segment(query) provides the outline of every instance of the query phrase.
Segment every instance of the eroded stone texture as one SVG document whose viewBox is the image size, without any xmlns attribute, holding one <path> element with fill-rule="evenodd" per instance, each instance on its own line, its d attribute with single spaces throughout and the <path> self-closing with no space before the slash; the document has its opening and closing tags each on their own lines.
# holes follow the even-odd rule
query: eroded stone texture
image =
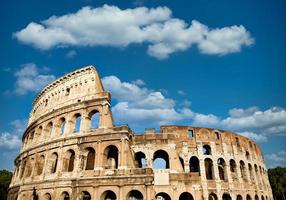
<svg viewBox="0 0 286 200">
<path fill-rule="evenodd" d="M 20 153 L 14 162 L 16 166 L 9 191 L 9 200 L 27 200 L 37 196 L 41 200 L 78 200 L 105 200 L 109 199 L 130 200 L 140 199 L 149 200 L 194 200 L 238 199 L 273 200 L 262 153 L 257 144 L 247 138 L 228 131 L 197 127 L 185 126 L 161 126 L 160 132 L 150 129 L 143 134 L 136 134 L 126 126 L 114 126 L 110 106 L 110 94 L 104 90 L 98 74 L 93 66 L 89 66 L 65 75 L 46 87 L 34 100 L 27 128 L 23 135 L 23 143 Z M 154 163 L 161 159 L 161 169 L 155 169 Z"/>
</svg>

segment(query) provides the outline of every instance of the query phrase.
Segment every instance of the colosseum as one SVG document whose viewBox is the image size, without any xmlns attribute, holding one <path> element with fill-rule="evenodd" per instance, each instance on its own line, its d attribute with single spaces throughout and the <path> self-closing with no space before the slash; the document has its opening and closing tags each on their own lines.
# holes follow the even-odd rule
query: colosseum
<svg viewBox="0 0 286 200">
<path fill-rule="evenodd" d="M 15 169 L 9 190 L 9 200 L 104 200 L 223 200 L 273 200 L 272 194 L 262 153 L 258 145 L 246 137 L 227 131 L 200 127 L 168 125 L 161 126 L 158 132 L 153 129 L 148 129 L 143 133 L 134 133 L 127 125 L 115 126 L 110 108 L 111 97 L 109 92 L 105 91 L 97 71 L 93 66 L 88 66 L 70 73 L 58 79 L 44 88 L 34 100 L 27 127 L 22 138 L 22 146 L 19 154 L 15 160 Z"/>
</svg>

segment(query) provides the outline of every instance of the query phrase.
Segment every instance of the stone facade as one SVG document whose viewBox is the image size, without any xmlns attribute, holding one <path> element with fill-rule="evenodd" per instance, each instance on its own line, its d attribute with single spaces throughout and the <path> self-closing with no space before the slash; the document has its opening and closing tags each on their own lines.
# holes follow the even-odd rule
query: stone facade
<svg viewBox="0 0 286 200">
<path fill-rule="evenodd" d="M 262 153 L 257 144 L 249 139 L 231 132 L 206 128 L 186 126 L 160 126 L 160 132 L 150 129 L 143 134 L 136 134 L 127 126 L 114 126 L 110 105 L 110 94 L 104 90 L 98 74 L 93 66 L 88 66 L 63 76 L 49 85 L 41 91 L 34 101 L 27 128 L 23 135 L 23 143 L 19 154 L 15 161 L 15 169 L 9 191 L 9 200 L 28 200 L 36 197 L 41 200 L 115 200 L 189 200 L 193 199 L 198 200 L 230 200 L 273 200 Z"/>
</svg>

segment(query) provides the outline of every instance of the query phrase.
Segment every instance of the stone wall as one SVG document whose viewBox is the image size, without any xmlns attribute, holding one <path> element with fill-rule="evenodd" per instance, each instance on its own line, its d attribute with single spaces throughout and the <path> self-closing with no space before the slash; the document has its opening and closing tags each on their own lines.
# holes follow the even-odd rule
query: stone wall
<svg viewBox="0 0 286 200">
<path fill-rule="evenodd" d="M 104 90 L 98 74 L 94 67 L 88 66 L 66 75 L 47 86 L 35 99 L 27 128 L 23 135 L 23 143 L 19 154 L 15 161 L 15 170 L 10 187 L 8 199 L 32 199 L 34 195 L 41 199 L 64 199 L 104 200 L 106 199 L 133 200 L 137 199 L 152 200 L 156 199 L 160 200 L 189 200 L 238 199 L 269 200 L 273 199 L 264 162 L 263 155 L 258 145 L 247 138 L 228 131 L 188 126 L 161 126 L 159 133 L 151 128 L 142 134 L 135 133 L 127 126 L 114 126 L 110 106 L 110 94 Z"/>
</svg>

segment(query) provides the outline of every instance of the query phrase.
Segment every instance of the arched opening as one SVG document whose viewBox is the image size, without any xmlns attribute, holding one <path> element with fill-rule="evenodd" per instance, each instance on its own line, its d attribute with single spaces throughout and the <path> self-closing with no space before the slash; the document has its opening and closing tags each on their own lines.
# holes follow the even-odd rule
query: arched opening
<svg viewBox="0 0 286 200">
<path fill-rule="evenodd" d="M 91 200 L 91 196 L 89 192 L 85 191 L 83 191 L 82 194 L 82 200 Z"/>
<path fill-rule="evenodd" d="M 196 156 L 192 156 L 190 159 L 189 164 L 190 172 L 200 172 L 200 169 L 199 160 Z"/>
<path fill-rule="evenodd" d="M 204 165 L 205 163 L 205 168 L 206 178 L 209 180 L 214 179 L 213 163 L 213 162 L 210 158 L 206 158 L 204 162 L 205 162 Z"/>
<path fill-rule="evenodd" d="M 237 196 L 236 200 L 243 200 L 242 196 L 241 195 L 237 195 Z"/>
<path fill-rule="evenodd" d="M 45 159 L 44 155 L 42 155 L 38 158 L 37 165 L 37 171 L 36 169 L 37 175 L 41 175 L 43 171 L 44 163 Z"/>
<path fill-rule="evenodd" d="M 259 200 L 259 199 L 258 195 L 255 195 L 255 200 Z"/>
<path fill-rule="evenodd" d="M 184 192 L 179 196 L 179 200 L 193 200 L 193 198 L 192 194 L 191 194 L 188 192 Z"/>
<path fill-rule="evenodd" d="M 107 169 L 117 169 L 118 167 L 118 150 L 116 146 L 112 145 L 111 145 L 107 147 L 106 148 L 104 152 L 104 163 L 107 165 L 105 165 Z"/>
<path fill-rule="evenodd" d="M 215 193 L 211 193 L 210 195 L 209 193 L 209 197 L 208 200 L 218 200 L 217 195 Z"/>
<path fill-rule="evenodd" d="M 227 174 L 226 165 L 224 159 L 220 158 L 217 160 L 218 168 L 219 176 L 220 180 L 227 180 Z"/>
<path fill-rule="evenodd" d="M 50 169 L 50 173 L 55 173 L 57 170 L 58 158 L 58 154 L 54 152 L 51 157 L 50 162 L 51 168 Z"/>
<path fill-rule="evenodd" d="M 66 122 L 65 118 L 61 118 L 60 121 L 60 134 L 63 135 L 65 131 L 65 126 Z"/>
<path fill-rule="evenodd" d="M 43 198 L 43 200 L 52 200 L 51 195 L 48 193 L 46 193 Z"/>
<path fill-rule="evenodd" d="M 52 135 L 53 131 L 53 123 L 51 122 L 50 121 L 46 127 L 46 132 L 45 130 L 46 134 L 46 137 L 50 137 Z"/>
<path fill-rule="evenodd" d="M 34 132 L 33 130 L 30 134 L 29 142 L 32 143 L 33 142 L 35 130 Z"/>
<path fill-rule="evenodd" d="M 230 170 L 233 181 L 234 180 L 238 179 L 237 178 L 237 168 L 236 163 L 232 158 L 229 162 Z"/>
<path fill-rule="evenodd" d="M 170 196 L 166 193 L 162 192 L 158 193 L 155 197 L 156 197 L 156 200 L 171 200 Z"/>
<path fill-rule="evenodd" d="M 70 200 L 70 196 L 68 192 L 63 192 L 62 195 L 61 195 L 63 200 Z"/>
<path fill-rule="evenodd" d="M 65 170 L 63 171 L 72 172 L 74 169 L 75 153 L 74 150 L 71 149 L 67 151 L 65 155 L 65 163 L 64 161 L 65 165 L 64 168 Z"/>
<path fill-rule="evenodd" d="M 203 154 L 206 155 L 211 155 L 211 147 L 208 145 L 204 145 L 203 148 Z"/>
<path fill-rule="evenodd" d="M 42 126 L 41 126 L 37 128 L 36 133 L 35 133 L 37 138 L 41 138 L 40 137 L 42 133 L 42 129 L 43 130 Z"/>
<path fill-rule="evenodd" d="M 135 159 L 136 163 L 139 168 L 146 168 L 147 166 L 146 160 L 146 156 L 143 152 L 139 151 L 141 152 L 136 152 L 135 155 Z"/>
<path fill-rule="evenodd" d="M 30 177 L 32 172 L 32 170 L 31 159 L 29 158 L 27 158 L 25 165 L 24 177 Z"/>
<path fill-rule="evenodd" d="M 251 196 L 248 194 L 247 193 L 246 200 L 252 200 Z"/>
<path fill-rule="evenodd" d="M 252 166 L 250 163 L 248 164 L 249 174 L 251 182 L 254 182 L 254 176 Z"/>
<path fill-rule="evenodd" d="M 169 156 L 167 152 L 163 150 L 157 150 L 153 155 L 153 168 L 156 169 L 169 169 Z"/>
<path fill-rule="evenodd" d="M 222 197 L 222 200 L 231 200 L 231 196 L 227 193 L 224 193 Z"/>
<path fill-rule="evenodd" d="M 97 129 L 99 126 L 99 122 L 100 116 L 98 111 L 96 110 L 94 110 L 90 112 L 88 116 L 89 116 L 90 122 L 90 129 Z"/>
<path fill-rule="evenodd" d="M 104 192 L 101 197 L 101 200 L 116 200 L 117 199 L 116 194 L 112 191 L 108 190 Z"/>
<path fill-rule="evenodd" d="M 179 156 L 180 163 L 182 167 L 183 171 L 185 171 L 184 163 L 184 159 L 180 157 Z"/>
<path fill-rule="evenodd" d="M 262 194 L 261 199 L 261 200 L 265 200 L 264 196 Z"/>
<path fill-rule="evenodd" d="M 80 132 L 81 120 L 81 115 L 77 113 L 77 114 L 74 115 L 74 127 L 73 132 L 76 133 Z"/>
<path fill-rule="evenodd" d="M 133 190 L 128 193 L 128 198 L 126 199 L 131 200 L 143 200 L 143 196 L 141 192 L 137 190 Z"/>
<path fill-rule="evenodd" d="M 220 135 L 219 132 L 216 131 L 215 134 L 215 139 L 218 140 L 220 139 Z"/>
<path fill-rule="evenodd" d="M 89 147 L 87 149 L 86 147 L 87 154 L 86 161 L 86 165 L 85 169 L 88 170 L 92 170 L 94 169 L 95 159 L 95 150 L 93 148 Z"/>
<path fill-rule="evenodd" d="M 240 164 L 240 166 L 241 176 L 244 181 L 247 181 L 246 170 L 245 164 L 241 159 Z"/>
<path fill-rule="evenodd" d="M 245 154 L 247 159 L 248 161 L 250 159 L 250 155 L 248 151 L 247 150 Z"/>
<path fill-rule="evenodd" d="M 24 175 L 24 173 L 26 166 L 27 161 L 28 160 L 24 159 L 21 165 L 20 175 L 20 179 L 22 179 Z"/>
</svg>

